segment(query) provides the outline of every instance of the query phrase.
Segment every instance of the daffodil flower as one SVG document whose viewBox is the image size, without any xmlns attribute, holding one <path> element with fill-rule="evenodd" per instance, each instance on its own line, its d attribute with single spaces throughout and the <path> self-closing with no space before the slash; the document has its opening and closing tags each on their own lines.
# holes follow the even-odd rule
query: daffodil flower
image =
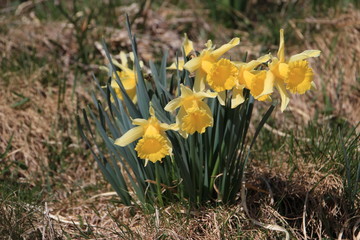
<svg viewBox="0 0 360 240">
<path fill-rule="evenodd" d="M 235 86 L 238 73 L 238 69 L 237 68 L 230 60 L 222 58 L 215 63 L 213 65 L 206 77 L 207 82 L 212 89 L 217 92 L 221 92 L 223 91 L 232 89 Z"/>
<path fill-rule="evenodd" d="M 270 98 L 261 96 L 269 96 L 273 91 L 273 82 L 274 80 L 272 75 L 267 73 L 265 75 L 263 71 L 254 71 L 255 68 L 264 63 L 270 60 L 270 53 L 255 60 L 253 60 L 247 63 L 235 62 L 238 67 L 238 76 L 237 81 L 232 93 L 231 106 L 232 108 L 236 108 L 239 105 L 245 101 L 243 94 L 244 87 L 245 88 L 249 89 L 251 94 L 253 95 L 255 99 L 262 100 L 268 99 Z"/>
<path fill-rule="evenodd" d="M 193 43 L 190 39 L 189 41 L 187 34 L 185 32 L 184 36 L 184 40 L 182 44 L 184 51 L 186 57 L 194 50 Z M 182 59 L 177 59 L 177 62 L 172 63 L 167 69 L 172 70 L 177 70 L 177 69 L 182 71 L 183 69 L 184 64 L 184 60 Z"/>
<path fill-rule="evenodd" d="M 310 68 L 306 59 L 312 57 L 317 57 L 321 54 L 319 50 L 307 50 L 299 54 L 293 55 L 286 63 L 285 55 L 284 32 L 282 28 L 280 31 L 280 42 L 277 57 L 278 58 L 274 57 L 269 65 L 270 72 L 274 75 L 275 82 L 274 83 L 280 94 L 281 98 L 281 111 L 284 111 L 288 104 L 290 100 L 287 90 L 293 93 L 303 94 L 310 89 L 315 86 L 313 82 L 313 72 L 311 68 Z"/>
<path fill-rule="evenodd" d="M 162 123 L 156 118 L 154 110 L 150 103 L 149 113 L 150 111 L 150 118 L 146 120 L 144 119 L 133 119 L 132 124 L 138 126 L 131 129 L 122 136 L 120 138 L 116 139 L 115 144 L 123 147 L 141 138 L 138 142 L 135 148 L 139 158 L 146 160 L 145 166 L 149 161 L 154 162 L 161 161 L 165 157 L 172 154 L 172 145 L 165 132 L 167 130 L 177 130 L 176 124 L 169 125 L 169 124 Z"/>
<path fill-rule="evenodd" d="M 194 90 L 198 92 L 205 90 L 205 83 L 206 77 L 210 72 L 213 66 L 218 60 L 221 56 L 231 49 L 239 44 L 240 40 L 239 38 L 233 38 L 229 43 L 225 44 L 219 48 L 215 49 L 212 44 L 211 40 L 208 41 L 205 46 L 208 47 L 202 51 L 199 56 L 194 58 L 189 61 L 184 65 L 184 69 L 188 70 L 191 73 L 195 72 Z"/>
<path fill-rule="evenodd" d="M 183 85 L 180 85 L 180 89 L 181 93 L 180 97 L 174 99 L 167 104 L 164 109 L 170 112 L 175 111 L 178 107 L 180 109 L 176 117 L 176 121 L 179 127 L 179 132 L 184 138 L 188 138 L 188 134 L 192 134 L 196 132 L 204 133 L 207 127 L 213 126 L 213 120 L 212 113 L 209 107 L 203 100 L 205 98 L 215 98 L 217 94 L 209 91 L 205 92 L 194 92 L 189 88 Z"/>
<path fill-rule="evenodd" d="M 120 52 L 120 57 L 121 63 L 114 59 L 112 60 L 115 66 L 117 66 L 121 70 L 116 72 L 118 75 L 123 85 L 126 92 L 132 100 L 134 102 L 136 102 L 137 98 L 136 93 L 136 89 L 137 79 L 136 72 L 134 69 L 130 69 L 128 63 L 127 57 L 125 53 L 124 52 Z M 120 87 L 116 81 L 116 77 L 115 73 L 113 73 L 111 82 L 111 86 L 114 90 L 116 94 L 119 99 L 123 100 L 123 98 Z M 129 56 L 132 61 L 134 61 L 133 58 L 133 53 L 130 53 Z M 103 69 L 109 72 L 109 69 L 106 67 L 101 67 L 101 69 Z M 112 96 L 111 99 L 113 101 Z"/>
</svg>

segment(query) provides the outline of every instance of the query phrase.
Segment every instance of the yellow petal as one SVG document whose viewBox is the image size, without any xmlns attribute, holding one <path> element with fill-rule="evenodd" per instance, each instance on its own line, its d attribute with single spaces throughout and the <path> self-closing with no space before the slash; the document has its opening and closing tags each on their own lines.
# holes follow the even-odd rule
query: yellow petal
<svg viewBox="0 0 360 240">
<path fill-rule="evenodd" d="M 205 47 L 206 45 L 207 49 L 211 49 L 212 48 L 212 44 L 213 45 L 211 40 L 208 40 L 206 44 L 205 42 Z"/>
<path fill-rule="evenodd" d="M 263 56 L 262 56 L 257 59 L 258 60 L 253 60 L 248 63 L 246 63 L 244 67 L 248 70 L 252 70 L 261 64 L 266 62 L 270 60 L 271 56 L 272 55 L 268 54 Z"/>
<path fill-rule="evenodd" d="M 279 63 L 279 69 L 278 67 L 279 73 L 279 75 L 282 76 L 280 77 L 284 79 L 288 77 L 289 67 L 288 69 L 288 64 L 284 63 Z"/>
<path fill-rule="evenodd" d="M 181 96 L 182 97 L 192 96 L 194 94 L 192 90 L 188 87 L 183 85 L 184 84 L 180 84 L 180 88 Z"/>
<path fill-rule="evenodd" d="M 188 56 L 190 52 L 194 50 L 193 46 L 193 42 L 189 40 L 187 35 L 185 32 L 184 36 L 185 35 L 183 43 L 184 51 L 186 56 Z"/>
<path fill-rule="evenodd" d="M 246 88 L 251 89 L 252 83 L 255 77 L 255 75 L 249 71 L 245 70 L 243 72 L 243 80 L 241 81 L 239 81 L 239 83 L 246 86 Z"/>
<path fill-rule="evenodd" d="M 297 61 L 289 63 L 289 71 L 288 78 L 284 80 L 286 84 L 286 88 L 292 93 L 304 94 L 306 91 L 310 90 L 312 86 L 313 76 L 314 75 L 312 69 L 308 66 L 308 62 L 305 60 L 299 60 L 301 61 Z"/>
<path fill-rule="evenodd" d="M 266 74 L 266 78 L 264 82 L 264 88 L 263 92 L 259 95 L 259 97 L 264 95 L 271 94 L 273 92 L 274 82 L 275 78 L 271 71 L 267 71 Z"/>
<path fill-rule="evenodd" d="M 124 66 L 128 66 L 127 56 L 126 56 L 125 52 L 121 51 L 119 55 L 120 55 L 120 58 L 121 62 Z"/>
<path fill-rule="evenodd" d="M 206 73 L 202 71 L 200 71 L 200 70 L 196 72 L 194 84 L 193 89 L 197 92 L 203 91 L 205 88 L 205 81 Z"/>
<path fill-rule="evenodd" d="M 277 55 L 279 59 L 280 62 L 285 62 L 285 52 L 284 35 L 284 30 L 282 29 L 280 29 L 280 42 L 278 51 Z"/>
<path fill-rule="evenodd" d="M 141 139 L 140 139 L 135 148 L 139 157 L 142 159 L 151 161 L 152 162 L 160 161 L 166 156 L 171 154 L 172 150 L 171 144 L 169 140 L 167 138 L 160 134 L 155 134 L 153 135 L 146 135 Z"/>
<path fill-rule="evenodd" d="M 150 116 L 155 117 L 155 111 L 152 106 L 151 101 L 149 105 L 149 110 Z"/>
<path fill-rule="evenodd" d="M 219 94 L 215 92 L 212 92 L 209 90 L 205 92 L 195 92 L 194 94 L 195 96 L 201 98 L 199 99 L 208 98 L 214 98 Z"/>
<path fill-rule="evenodd" d="M 105 66 L 100 66 L 99 69 L 103 71 L 109 72 L 109 68 Z"/>
<path fill-rule="evenodd" d="M 181 107 L 176 117 L 176 124 L 179 126 L 181 126 L 181 123 L 183 118 L 186 114 L 186 113 L 185 109 Z M 188 137 L 188 133 L 187 133 L 180 128 L 179 129 L 178 131 L 179 133 L 183 138 L 187 138 Z"/>
<path fill-rule="evenodd" d="M 116 140 L 114 144 L 118 145 L 122 147 L 126 146 L 127 145 L 141 137 L 144 133 L 144 130 L 142 126 L 138 126 L 140 127 L 135 127 L 126 132 L 126 133 Z"/>
<path fill-rule="evenodd" d="M 178 62 L 176 62 L 172 63 L 169 67 L 166 68 L 169 70 L 178 70 L 182 71 L 183 69 L 184 64 L 184 60 L 180 59 L 179 58 Z"/>
<path fill-rule="evenodd" d="M 178 124 L 174 123 L 176 124 L 172 124 L 160 123 L 160 127 L 162 131 L 170 130 L 177 131 L 178 131 L 179 127 Z"/>
<path fill-rule="evenodd" d="M 256 99 L 260 101 L 270 100 L 270 99 L 269 93 L 270 94 L 273 92 L 274 76 L 271 72 L 272 71 L 268 71 L 262 70 L 256 74 L 254 80 L 252 84 L 251 93 L 254 97 Z"/>
<path fill-rule="evenodd" d="M 211 88 L 217 92 L 219 92 L 232 89 L 235 86 L 237 78 L 238 73 L 238 69 L 230 60 L 222 58 L 218 62 L 214 63 L 211 69 L 208 73 L 206 78 L 207 82 Z"/>
<path fill-rule="evenodd" d="M 291 57 L 289 60 L 289 63 L 296 61 L 298 61 L 313 57 L 317 57 L 320 56 L 321 51 L 317 50 L 307 50 L 303 52 L 292 56 Z"/>
<path fill-rule="evenodd" d="M 278 90 L 280 94 L 281 100 L 281 111 L 283 112 L 286 108 L 290 100 L 289 96 L 285 88 L 285 85 L 283 83 L 275 82 L 275 86 Z"/>
<path fill-rule="evenodd" d="M 194 134 L 192 133 L 198 132 L 201 134 L 205 132 L 207 127 L 209 127 L 213 125 L 213 119 L 211 113 L 211 109 L 209 112 L 206 108 L 204 109 L 200 109 L 195 111 L 189 112 L 181 119 L 181 123 L 180 127 L 181 129 L 189 134 Z"/>
<path fill-rule="evenodd" d="M 132 120 L 132 124 L 135 125 L 143 126 L 147 124 L 148 122 L 148 120 L 137 118 Z"/>
<path fill-rule="evenodd" d="M 234 38 L 228 43 L 223 45 L 219 48 L 213 51 L 212 51 L 211 55 L 216 59 L 220 58 L 222 55 L 231 49 L 236 46 L 240 43 L 240 38 Z"/>
<path fill-rule="evenodd" d="M 175 111 L 178 107 L 180 107 L 181 102 L 181 98 L 177 97 L 179 98 L 176 98 L 172 100 L 166 105 L 164 109 L 165 109 L 165 111 L 171 112 Z"/>
<path fill-rule="evenodd" d="M 192 58 L 190 61 L 186 62 L 184 66 L 182 67 L 187 70 L 191 73 L 196 71 L 197 69 L 201 67 L 201 62 L 202 62 L 200 57 L 194 57 L 196 58 Z"/>
<path fill-rule="evenodd" d="M 235 108 L 241 104 L 245 101 L 245 99 L 243 95 L 243 89 L 245 88 L 241 87 L 237 87 L 233 89 L 231 103 L 231 108 Z"/>
<path fill-rule="evenodd" d="M 218 92 L 218 96 L 217 96 L 219 103 L 223 106 L 225 106 L 226 96 L 226 91 L 221 91 L 223 92 Z"/>
</svg>

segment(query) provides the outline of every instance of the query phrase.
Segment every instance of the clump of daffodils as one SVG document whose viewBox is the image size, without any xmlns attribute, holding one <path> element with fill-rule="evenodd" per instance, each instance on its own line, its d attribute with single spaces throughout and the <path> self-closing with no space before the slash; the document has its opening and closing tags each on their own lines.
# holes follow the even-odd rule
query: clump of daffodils
<svg viewBox="0 0 360 240">
<path fill-rule="evenodd" d="M 284 111 L 289 103 L 291 94 L 303 94 L 314 88 L 314 73 L 307 59 L 321 55 L 319 50 L 308 50 L 289 57 L 285 55 L 284 32 L 280 29 L 280 44 L 276 55 L 269 53 L 247 62 L 232 60 L 242 58 L 233 54 L 231 59 L 224 57 L 240 44 L 240 38 L 235 38 L 220 47 L 215 47 L 209 39 L 204 49 L 195 49 L 192 41 L 185 35 L 182 47 L 183 56 L 168 67 L 165 56 L 159 66 L 150 61 L 148 70 L 139 59 L 135 41 L 128 22 L 130 40 L 132 44 L 132 52 L 128 54 L 122 52 L 117 56 L 111 57 L 104 43 L 104 49 L 109 61 L 108 67 L 102 67 L 108 74 L 108 85 L 99 87 L 103 102 L 94 97 L 95 108 L 84 110 L 84 125 L 78 117 L 79 132 L 89 147 L 105 177 L 126 205 L 141 204 L 147 207 L 175 200 L 186 200 L 197 205 L 213 201 L 227 203 L 235 203 L 238 199 L 251 148 L 259 132 L 275 107 L 272 103 L 251 138 L 248 133 L 254 101 L 273 101 L 275 89 L 279 92 L 281 100 L 281 111 Z M 96 123 L 96 131 L 90 126 L 90 122 Z M 98 144 L 98 134 L 103 140 L 102 144 Z M 145 79 L 143 71 L 150 72 Z M 167 69 L 172 71 L 170 79 Z"/>
<path fill-rule="evenodd" d="M 173 126 L 161 124 L 156 120 L 154 111 L 151 107 L 151 119 L 145 120 L 133 119 L 133 125 L 141 125 L 130 130 L 121 137 L 115 141 L 115 145 L 124 146 L 143 136 L 139 141 L 135 149 L 141 159 L 152 162 L 161 161 L 164 157 L 172 154 L 170 141 L 166 137 L 165 130 L 177 130 L 182 137 L 186 138 L 196 132 L 200 134 L 204 133 L 208 127 L 212 127 L 214 122 L 211 110 L 206 103 L 206 99 L 217 97 L 220 104 L 226 105 L 227 96 L 231 96 L 231 108 L 236 108 L 245 101 L 244 94 L 245 89 L 249 90 L 251 95 L 258 101 L 272 101 L 271 95 L 276 87 L 281 97 L 281 111 L 285 111 L 290 99 L 289 92 L 295 94 L 303 94 L 315 86 L 313 80 L 313 71 L 306 60 L 311 57 L 317 57 L 321 54 L 319 50 L 308 50 L 292 56 L 286 61 L 285 54 L 284 34 L 281 28 L 280 33 L 280 46 L 276 57 L 268 54 L 246 63 L 234 61 L 221 57 L 239 44 L 241 39 L 236 38 L 216 49 L 210 40 L 205 44 L 206 48 L 187 62 L 179 60 L 171 65 L 168 69 L 177 70 L 185 70 L 194 75 L 194 84 L 192 89 L 188 86 L 180 85 L 180 95 L 168 103 L 164 108 L 167 112 L 174 112 L 179 109 L 176 115 L 176 121 Z M 117 73 L 131 99 L 136 99 L 136 79 L 134 71 L 127 68 L 125 54 L 121 53 L 122 64 L 114 62 L 122 71 Z M 193 44 L 186 35 L 183 44 L 183 48 L 186 56 L 195 51 Z M 111 84 L 122 101 L 122 96 L 118 85 L 114 79 Z"/>
</svg>

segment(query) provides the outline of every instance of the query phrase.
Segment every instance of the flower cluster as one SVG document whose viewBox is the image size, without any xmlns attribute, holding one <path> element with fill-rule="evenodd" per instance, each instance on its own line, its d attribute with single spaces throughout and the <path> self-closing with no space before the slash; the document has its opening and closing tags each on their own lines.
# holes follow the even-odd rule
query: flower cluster
<svg viewBox="0 0 360 240">
<path fill-rule="evenodd" d="M 167 130 L 177 131 L 185 138 L 196 132 L 203 134 L 207 128 L 213 126 L 213 115 L 205 99 L 217 97 L 220 104 L 225 105 L 228 98 L 231 103 L 231 108 L 236 108 L 246 100 L 243 93 L 246 88 L 257 101 L 271 101 L 271 95 L 275 88 L 279 91 L 281 99 L 281 111 L 285 110 L 289 102 L 289 93 L 302 94 L 315 87 L 313 80 L 313 71 L 310 67 L 307 58 L 320 56 L 320 50 L 308 50 L 292 56 L 286 61 L 285 54 L 284 34 L 281 28 L 280 33 L 280 44 L 276 57 L 268 54 L 246 63 L 233 61 L 222 57 L 226 52 L 239 45 L 240 39 L 236 38 L 216 49 L 210 40 L 205 44 L 206 48 L 196 55 L 191 55 L 194 51 L 193 43 L 185 36 L 183 47 L 185 55 L 191 59 L 186 62 L 179 60 L 171 65 L 168 69 L 188 70 L 194 77 L 194 84 L 192 89 L 187 86 L 180 85 L 180 96 L 170 101 L 164 109 L 169 112 L 174 112 L 179 109 L 176 115 L 176 123 L 171 125 L 160 123 L 156 117 L 153 109 L 150 105 L 151 116 L 148 120 L 142 119 L 134 119 L 133 124 L 138 126 L 130 130 L 114 142 L 117 146 L 125 146 L 141 137 L 135 148 L 139 158 L 152 162 L 161 161 L 164 157 L 172 154 L 172 145 L 165 132 Z M 116 64 L 122 71 L 118 73 L 126 91 L 130 98 L 136 101 L 136 77 L 134 71 L 128 68 L 125 54 L 120 54 L 122 62 Z M 116 81 L 112 80 L 111 85 L 115 90 L 118 96 L 122 100 L 121 92 Z"/>
</svg>

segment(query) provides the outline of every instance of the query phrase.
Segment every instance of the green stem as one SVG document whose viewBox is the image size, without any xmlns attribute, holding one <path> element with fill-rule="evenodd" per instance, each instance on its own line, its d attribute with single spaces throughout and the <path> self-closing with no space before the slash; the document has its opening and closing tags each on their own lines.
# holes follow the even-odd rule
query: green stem
<svg viewBox="0 0 360 240">
<path fill-rule="evenodd" d="M 217 158 L 215 164 L 215 165 L 212 172 L 211 177 L 209 188 L 210 193 L 212 191 L 216 176 L 219 168 L 221 157 L 221 151 Z M 222 152 L 222 148 L 221 146 L 221 150 Z"/>
<path fill-rule="evenodd" d="M 164 206 L 162 197 L 161 188 L 159 174 L 159 164 L 161 163 L 156 162 L 155 165 L 155 173 L 157 188 L 157 195 L 159 196 L 157 196 L 159 203 L 160 206 Z"/>
</svg>

